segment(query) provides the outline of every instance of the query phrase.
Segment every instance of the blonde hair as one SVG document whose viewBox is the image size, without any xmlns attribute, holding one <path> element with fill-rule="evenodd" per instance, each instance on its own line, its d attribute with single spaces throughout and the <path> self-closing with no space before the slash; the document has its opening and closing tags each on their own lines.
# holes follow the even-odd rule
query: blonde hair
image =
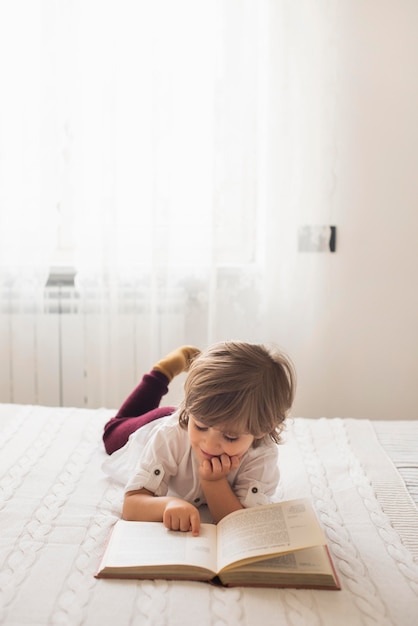
<svg viewBox="0 0 418 626">
<path fill-rule="evenodd" d="M 276 349 L 269 349 L 264 345 L 241 342 L 223 342 L 214 345 L 201 353 L 191 364 L 184 388 L 185 393 L 180 408 L 179 422 L 183 428 L 187 428 L 189 415 L 208 426 L 227 425 L 230 431 L 245 432 L 255 436 L 254 447 L 260 442 L 263 435 L 269 436 L 274 442 L 279 443 L 283 424 L 294 400 L 295 386 L 295 375 L 292 363 L 287 356 Z"/>
</svg>

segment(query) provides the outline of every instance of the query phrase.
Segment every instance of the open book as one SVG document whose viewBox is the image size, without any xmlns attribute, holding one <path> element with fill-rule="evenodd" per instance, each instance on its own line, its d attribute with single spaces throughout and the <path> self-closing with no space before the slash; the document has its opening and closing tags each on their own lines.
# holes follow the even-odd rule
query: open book
<svg viewBox="0 0 418 626">
<path fill-rule="evenodd" d="M 96 576 L 105 578 L 168 579 L 204 581 L 230 586 L 295 587 L 339 589 L 340 585 L 327 548 L 325 536 L 309 500 L 300 499 L 235 511 L 216 524 L 202 524 L 199 537 L 192 536 L 191 532 L 170 531 L 160 522 L 134 522 L 118 520 L 114 526 Z"/>
</svg>

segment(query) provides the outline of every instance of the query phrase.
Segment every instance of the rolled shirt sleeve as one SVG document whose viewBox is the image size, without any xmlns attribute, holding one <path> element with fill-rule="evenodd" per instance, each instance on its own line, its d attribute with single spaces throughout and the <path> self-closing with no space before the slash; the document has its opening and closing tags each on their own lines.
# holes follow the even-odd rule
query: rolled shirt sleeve
<svg viewBox="0 0 418 626">
<path fill-rule="evenodd" d="M 169 485 L 176 477 L 181 469 L 182 459 L 184 456 L 182 453 L 184 435 L 188 435 L 176 425 L 174 428 L 167 428 L 168 424 L 155 430 L 149 440 L 145 444 L 140 454 L 134 474 L 130 477 L 125 487 L 125 492 L 137 490 L 145 488 L 153 493 L 157 496 L 165 496 L 169 489 Z"/>
<path fill-rule="evenodd" d="M 279 481 L 278 454 L 278 448 L 277 444 L 269 440 L 255 448 L 251 448 L 243 459 L 242 463 L 237 473 L 233 486 L 234 491 L 241 503 L 246 508 L 271 503 Z"/>
</svg>

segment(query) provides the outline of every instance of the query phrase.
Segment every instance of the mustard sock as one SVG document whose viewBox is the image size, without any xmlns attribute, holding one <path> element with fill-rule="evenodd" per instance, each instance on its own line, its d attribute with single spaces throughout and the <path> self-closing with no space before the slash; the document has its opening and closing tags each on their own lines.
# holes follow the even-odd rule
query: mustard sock
<svg viewBox="0 0 418 626">
<path fill-rule="evenodd" d="M 167 376 L 170 381 L 177 375 L 188 370 L 192 361 L 200 352 L 200 350 L 191 345 L 186 345 L 178 348 L 167 355 L 156 364 L 153 369 L 160 371 Z"/>
</svg>

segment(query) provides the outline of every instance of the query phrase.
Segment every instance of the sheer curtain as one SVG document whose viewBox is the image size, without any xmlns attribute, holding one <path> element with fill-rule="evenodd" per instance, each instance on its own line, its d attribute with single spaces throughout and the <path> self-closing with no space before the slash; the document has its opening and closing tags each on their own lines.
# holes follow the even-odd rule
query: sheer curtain
<svg viewBox="0 0 418 626">
<path fill-rule="evenodd" d="M 17 0 L 0 4 L 0 77 L 3 95 L 0 102 L 0 232 L 1 344 L 12 355 L 17 333 L 5 336 L 18 318 L 21 329 L 29 313 L 35 321 L 30 343 L 43 345 L 39 318 L 56 312 L 72 346 L 76 335 L 84 335 L 77 362 L 85 404 L 116 405 L 142 372 L 166 351 L 184 342 L 203 346 L 217 340 L 235 338 L 284 344 L 281 334 L 293 309 L 292 278 L 297 268 L 297 228 L 302 220 L 320 222 L 332 215 L 335 168 L 335 129 L 332 123 L 336 95 L 335 52 L 335 0 L 291 1 L 281 0 L 48 0 Z M 47 311 L 48 285 L 64 285 L 65 307 Z M 3 389 L 12 386 L 12 364 L 3 376 Z M 39 374 L 33 386 L 41 400 Z"/>
</svg>

